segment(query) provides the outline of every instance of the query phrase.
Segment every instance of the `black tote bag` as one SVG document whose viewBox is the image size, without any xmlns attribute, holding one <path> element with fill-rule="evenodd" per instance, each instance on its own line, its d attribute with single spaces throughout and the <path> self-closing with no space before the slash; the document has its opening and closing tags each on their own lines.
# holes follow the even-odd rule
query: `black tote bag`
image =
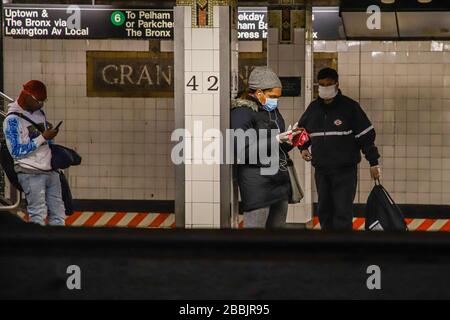
<svg viewBox="0 0 450 320">
<path fill-rule="evenodd" d="M 379 182 L 373 188 L 368 198 L 365 211 L 366 215 L 365 229 L 369 230 L 404 231 L 408 230 L 402 211 L 394 201 L 385 188 Z"/>
</svg>

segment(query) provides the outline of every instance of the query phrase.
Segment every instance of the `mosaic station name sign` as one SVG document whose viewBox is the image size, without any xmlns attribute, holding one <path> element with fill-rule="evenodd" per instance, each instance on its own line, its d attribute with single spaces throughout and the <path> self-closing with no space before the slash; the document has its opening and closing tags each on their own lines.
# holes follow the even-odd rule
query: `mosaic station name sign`
<svg viewBox="0 0 450 320">
<path fill-rule="evenodd" d="M 147 40 L 154 39 L 173 40 L 173 31 L 174 27 L 173 16 L 173 10 L 167 9 L 137 9 L 133 8 L 127 9 L 111 6 L 45 5 L 33 5 L 5 4 L 3 12 L 3 24 L 4 36 L 16 38 L 59 39 L 128 39 Z M 261 40 L 267 38 L 267 9 L 243 7 L 238 9 L 238 40 Z"/>
<path fill-rule="evenodd" d="M 90 97 L 173 97 L 174 88 L 173 53 L 163 52 L 165 53 L 143 52 L 115 51 L 86 51 L 87 63 L 87 95 Z"/>
<path fill-rule="evenodd" d="M 69 6 L 57 5 L 46 6 L 36 5 L 32 7 L 20 5 L 5 4 L 3 14 L 4 36 L 9 36 L 14 38 L 65 39 L 173 39 L 173 11 L 160 9 L 122 9 L 109 6 L 81 6 L 73 5 Z"/>
</svg>

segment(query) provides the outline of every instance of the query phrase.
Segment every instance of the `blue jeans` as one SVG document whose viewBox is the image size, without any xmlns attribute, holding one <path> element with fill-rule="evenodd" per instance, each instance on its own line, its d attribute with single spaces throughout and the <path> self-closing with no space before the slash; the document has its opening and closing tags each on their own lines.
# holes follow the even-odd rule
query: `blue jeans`
<svg viewBox="0 0 450 320">
<path fill-rule="evenodd" d="M 27 208 L 30 222 L 42 225 L 45 225 L 45 219 L 48 214 L 48 225 L 61 226 L 65 225 L 65 207 L 62 200 L 60 179 L 58 172 L 51 172 L 49 173 L 40 173 L 36 174 L 22 173 L 18 173 L 18 179 L 24 191 L 28 205 Z"/>
</svg>

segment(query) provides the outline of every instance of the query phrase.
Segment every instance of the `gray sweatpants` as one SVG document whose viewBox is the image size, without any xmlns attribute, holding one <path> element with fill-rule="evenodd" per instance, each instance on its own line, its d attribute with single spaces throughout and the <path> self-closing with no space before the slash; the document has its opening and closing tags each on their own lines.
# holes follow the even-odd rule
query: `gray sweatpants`
<svg viewBox="0 0 450 320">
<path fill-rule="evenodd" d="M 288 200 L 283 200 L 266 207 L 261 208 L 246 212 L 244 212 L 244 228 L 283 228 L 285 227 L 288 208 Z"/>
</svg>

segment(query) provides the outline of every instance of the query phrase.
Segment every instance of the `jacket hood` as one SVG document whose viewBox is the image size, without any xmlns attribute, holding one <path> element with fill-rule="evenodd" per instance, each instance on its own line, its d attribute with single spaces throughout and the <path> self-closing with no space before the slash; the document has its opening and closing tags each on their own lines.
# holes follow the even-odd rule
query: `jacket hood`
<svg viewBox="0 0 450 320">
<path fill-rule="evenodd" d="M 7 113 L 15 112 L 19 113 L 23 113 L 24 111 L 17 102 L 18 101 L 15 101 L 9 104 L 8 105 L 8 109 Z"/>
<path fill-rule="evenodd" d="M 259 106 L 255 101 L 251 100 L 238 98 L 231 101 L 231 108 L 232 110 L 237 108 L 244 107 L 249 108 L 256 112 L 260 111 L 259 110 Z"/>
<path fill-rule="evenodd" d="M 19 102 L 15 101 L 8 104 L 8 108 L 7 112 L 8 114 L 14 112 L 24 114 L 29 116 L 30 115 L 34 115 L 35 113 L 39 114 L 41 112 L 37 112 L 38 111 L 43 109 L 39 109 L 35 111 L 32 113 L 28 111 L 23 109 L 18 103 Z M 42 112 L 44 111 L 40 111 Z"/>
</svg>

